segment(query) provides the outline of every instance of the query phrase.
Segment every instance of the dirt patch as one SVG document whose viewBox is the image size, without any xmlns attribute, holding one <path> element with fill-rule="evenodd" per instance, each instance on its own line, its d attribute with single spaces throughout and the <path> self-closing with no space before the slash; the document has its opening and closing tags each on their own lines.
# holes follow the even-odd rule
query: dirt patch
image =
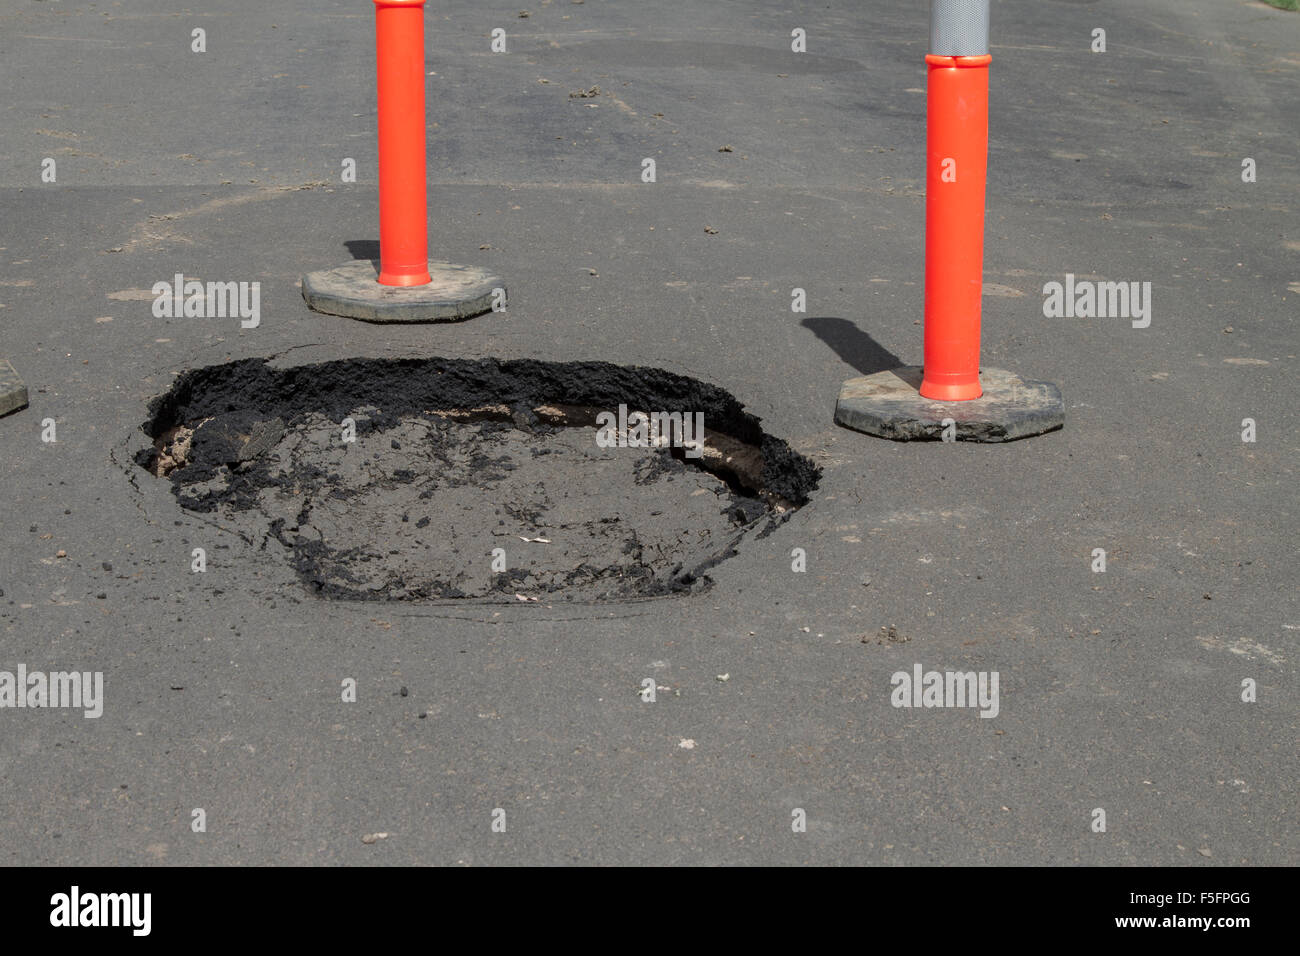
<svg viewBox="0 0 1300 956">
<path fill-rule="evenodd" d="M 184 509 L 220 515 L 221 522 L 289 560 L 307 587 L 324 597 L 376 600 L 620 600 L 690 592 L 709 586 L 708 569 L 733 555 L 746 537 L 763 537 L 807 500 L 819 477 L 818 467 L 763 430 L 730 394 L 712 385 L 656 369 L 593 363 L 434 359 L 419 360 L 349 360 L 280 370 L 254 359 L 189 371 L 153 402 L 144 429 L 155 443 L 136 457 L 137 464 L 169 482 Z M 649 447 L 608 447 L 610 435 L 637 438 L 635 431 L 608 427 L 622 405 L 628 418 L 638 411 L 704 422 L 702 446 L 680 441 L 691 435 L 669 428 Z"/>
</svg>

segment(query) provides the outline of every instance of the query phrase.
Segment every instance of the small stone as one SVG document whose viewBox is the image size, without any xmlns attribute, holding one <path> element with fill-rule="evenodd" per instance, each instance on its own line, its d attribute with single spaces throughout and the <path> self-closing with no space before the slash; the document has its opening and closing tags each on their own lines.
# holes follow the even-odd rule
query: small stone
<svg viewBox="0 0 1300 956">
<path fill-rule="evenodd" d="M 102 600 L 106 599 L 106 592 L 101 592 L 96 595 L 97 599 Z"/>
<path fill-rule="evenodd" d="M 380 840 L 387 839 L 389 835 L 387 832 L 380 832 L 363 835 L 361 839 L 362 844 L 370 845 L 375 843 Z"/>
<path fill-rule="evenodd" d="M 61 549 L 56 552 L 56 558 L 67 558 L 67 551 Z"/>
<path fill-rule="evenodd" d="M 409 694 L 408 688 L 406 686 L 402 686 L 399 691 L 401 697 L 407 697 Z"/>
<path fill-rule="evenodd" d="M 106 561 L 101 564 L 102 569 L 106 572 L 112 572 L 113 568 L 111 563 Z"/>
</svg>

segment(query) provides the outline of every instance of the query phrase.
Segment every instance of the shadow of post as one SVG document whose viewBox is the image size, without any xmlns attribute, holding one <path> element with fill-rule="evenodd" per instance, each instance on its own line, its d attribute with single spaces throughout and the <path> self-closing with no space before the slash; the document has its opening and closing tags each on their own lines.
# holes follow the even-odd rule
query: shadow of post
<svg viewBox="0 0 1300 956">
<path fill-rule="evenodd" d="M 845 362 L 864 376 L 899 367 L 904 364 L 899 358 L 850 321 L 839 317 L 807 317 L 800 322 L 833 350 Z"/>
<path fill-rule="evenodd" d="M 346 240 L 344 244 L 352 258 L 356 260 L 368 259 L 375 265 L 377 273 L 380 265 L 380 244 L 378 240 Z"/>
</svg>

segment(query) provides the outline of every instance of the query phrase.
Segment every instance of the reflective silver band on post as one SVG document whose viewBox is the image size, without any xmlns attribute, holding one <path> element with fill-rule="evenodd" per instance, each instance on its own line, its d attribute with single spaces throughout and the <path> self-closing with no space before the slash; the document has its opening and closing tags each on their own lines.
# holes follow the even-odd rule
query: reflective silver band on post
<svg viewBox="0 0 1300 956">
<path fill-rule="evenodd" d="M 930 54 L 944 56 L 975 56 L 989 54 L 990 0 L 931 0 L 931 19 Z"/>
</svg>

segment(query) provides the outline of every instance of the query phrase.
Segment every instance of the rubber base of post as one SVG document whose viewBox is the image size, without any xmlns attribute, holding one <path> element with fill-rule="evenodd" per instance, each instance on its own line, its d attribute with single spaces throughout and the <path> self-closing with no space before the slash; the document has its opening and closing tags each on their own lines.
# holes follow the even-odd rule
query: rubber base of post
<svg viewBox="0 0 1300 956">
<path fill-rule="evenodd" d="M 309 273 L 302 278 L 302 295 L 310 308 L 318 312 L 378 323 L 405 323 L 461 320 L 504 308 L 506 301 L 505 282 L 499 277 L 481 268 L 436 261 L 428 263 L 432 282 L 416 286 L 379 285 L 377 264 L 369 260 L 355 260 L 334 269 Z"/>
<path fill-rule="evenodd" d="M 897 441 L 926 440 L 949 440 L 991 443 L 1012 441 L 1059 429 L 1064 425 L 1064 407 L 1058 386 L 1047 382 L 1027 381 L 1008 371 L 984 368 L 979 371 L 983 393 L 980 398 L 957 402 L 934 401 L 919 396 L 923 368 L 910 365 L 844 381 L 833 418 L 837 424 L 860 432 Z"/>
</svg>

